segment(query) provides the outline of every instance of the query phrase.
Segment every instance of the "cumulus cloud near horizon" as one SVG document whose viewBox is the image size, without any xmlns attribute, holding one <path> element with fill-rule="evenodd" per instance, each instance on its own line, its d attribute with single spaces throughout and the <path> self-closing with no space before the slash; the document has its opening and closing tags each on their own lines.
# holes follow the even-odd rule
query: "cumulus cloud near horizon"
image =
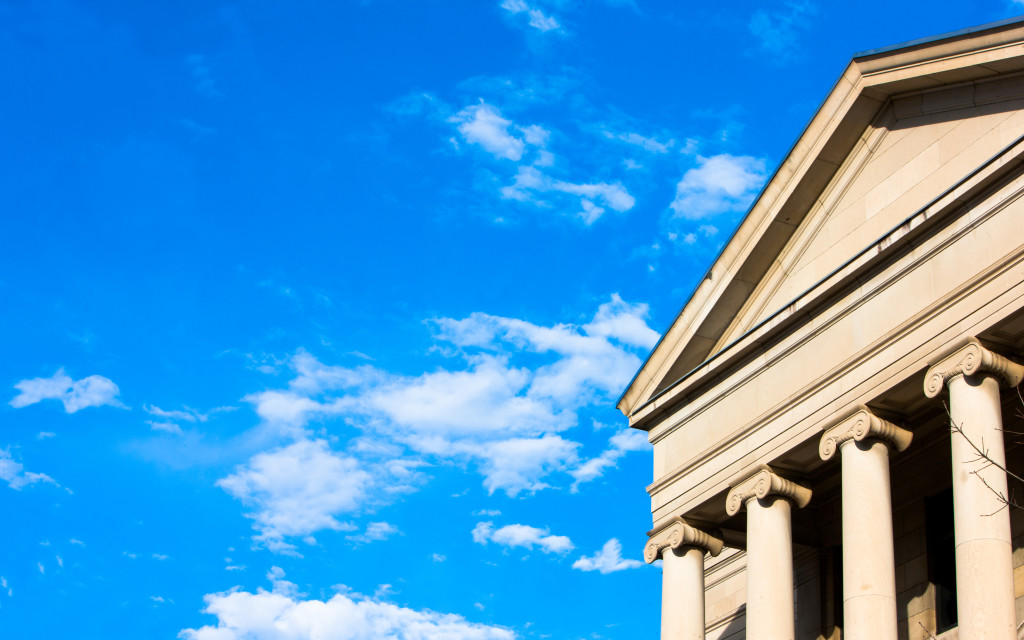
<svg viewBox="0 0 1024 640">
<path fill-rule="evenodd" d="M 8 404 L 15 408 L 22 408 L 47 400 L 59 400 L 63 405 L 66 413 L 71 414 L 88 407 L 109 406 L 125 408 L 118 398 L 120 391 L 118 387 L 112 380 L 100 375 L 93 375 L 74 381 L 61 367 L 52 377 L 24 379 L 13 386 L 20 392 Z"/>
<path fill-rule="evenodd" d="M 354 593 L 339 593 L 330 598 L 305 600 L 295 584 L 284 579 L 284 572 L 275 566 L 267 576 L 272 582 L 272 590 L 243 591 L 240 587 L 204 596 L 204 613 L 216 617 L 216 623 L 198 628 L 185 628 L 177 636 L 183 640 L 376 640 L 380 638 L 393 638 L 400 640 L 515 640 L 517 634 L 503 627 L 471 622 L 459 615 L 401 607 L 383 600 Z"/>
</svg>

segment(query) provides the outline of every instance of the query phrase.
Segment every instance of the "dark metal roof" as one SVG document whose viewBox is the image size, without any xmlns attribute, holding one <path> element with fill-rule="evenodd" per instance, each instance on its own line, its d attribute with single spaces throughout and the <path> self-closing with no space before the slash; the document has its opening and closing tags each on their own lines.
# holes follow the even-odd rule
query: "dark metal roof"
<svg viewBox="0 0 1024 640">
<path fill-rule="evenodd" d="M 1017 16 L 976 26 L 908 41 L 892 45 L 860 52 L 854 54 L 853 59 L 865 57 L 943 40 L 1012 24 L 1024 22 L 1024 16 Z"/>
</svg>

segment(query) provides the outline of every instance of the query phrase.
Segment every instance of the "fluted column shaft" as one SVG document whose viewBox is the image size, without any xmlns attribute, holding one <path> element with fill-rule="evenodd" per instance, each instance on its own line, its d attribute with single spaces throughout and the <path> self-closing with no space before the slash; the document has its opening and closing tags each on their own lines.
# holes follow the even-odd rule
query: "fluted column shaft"
<svg viewBox="0 0 1024 640">
<path fill-rule="evenodd" d="M 734 484 L 727 498 L 727 512 L 731 515 L 737 513 L 741 505 L 747 509 L 747 574 L 746 637 L 761 640 L 795 640 L 795 622 L 791 513 L 792 503 L 802 508 L 810 501 L 811 490 L 779 477 L 769 467 L 761 467 L 757 472 Z"/>
<path fill-rule="evenodd" d="M 819 448 L 822 459 L 829 460 L 838 447 L 841 453 L 842 473 L 842 519 L 844 620 L 843 637 L 848 640 L 897 640 L 897 618 L 894 551 L 889 460 L 889 447 L 902 452 L 910 443 L 913 434 L 873 415 L 865 406 L 858 406 L 850 416 L 843 419 L 824 433 Z"/>
<path fill-rule="evenodd" d="M 1011 536 L 1009 511 L 1005 503 L 1007 485 L 999 387 L 1001 382 L 1016 386 L 1024 373 L 1024 368 L 988 350 L 974 339 L 930 369 L 926 377 L 925 390 L 929 398 L 938 395 L 944 383 L 949 388 L 949 407 L 952 433 L 951 438 L 958 624 L 960 640 L 1011 640 L 1016 638 Z"/>
<path fill-rule="evenodd" d="M 648 563 L 654 562 L 660 555 L 663 561 L 662 621 L 661 640 L 705 640 L 704 555 L 709 552 L 714 556 L 718 555 L 724 547 L 722 541 L 707 533 L 691 526 L 680 518 L 674 518 L 668 525 L 649 533 L 650 538 L 645 548 L 644 557 Z"/>
</svg>

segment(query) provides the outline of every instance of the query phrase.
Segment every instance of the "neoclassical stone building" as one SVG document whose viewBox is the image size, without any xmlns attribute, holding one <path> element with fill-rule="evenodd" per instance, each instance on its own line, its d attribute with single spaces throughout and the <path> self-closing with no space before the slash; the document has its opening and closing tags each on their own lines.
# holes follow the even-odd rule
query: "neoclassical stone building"
<svg viewBox="0 0 1024 640">
<path fill-rule="evenodd" d="M 663 561 L 662 639 L 739 638 L 758 640 L 942 638 L 1017 639 L 1024 613 L 1024 511 L 1008 508 L 1004 499 L 1024 501 L 1024 487 L 1005 471 L 1024 476 L 1024 437 L 1023 402 L 1019 396 L 1024 348 L 1024 21 L 1008 21 L 856 56 L 618 403 L 633 427 L 647 431 L 654 448 L 654 481 L 649 487 L 653 519 L 644 557 Z"/>
</svg>

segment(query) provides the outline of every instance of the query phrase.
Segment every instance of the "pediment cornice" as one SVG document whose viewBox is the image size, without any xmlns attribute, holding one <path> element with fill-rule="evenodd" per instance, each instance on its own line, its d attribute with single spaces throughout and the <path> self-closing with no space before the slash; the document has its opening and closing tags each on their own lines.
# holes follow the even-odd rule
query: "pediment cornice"
<svg viewBox="0 0 1024 640">
<path fill-rule="evenodd" d="M 686 377 L 700 374 L 712 358 L 719 358 L 723 351 L 734 350 L 735 342 L 715 352 L 729 325 L 786 246 L 812 206 L 850 153 L 862 142 L 867 127 L 894 98 L 903 98 L 918 91 L 923 96 L 937 89 L 953 85 L 979 83 L 1024 70 L 1024 21 L 1017 19 L 862 54 L 853 59 L 748 212 L 682 310 L 621 397 L 617 406 L 638 427 L 653 404 Z M 776 312 L 767 324 L 779 322 Z M 763 323 L 751 332 L 764 331 Z"/>
<path fill-rule="evenodd" d="M 764 358 L 763 366 L 770 366 L 773 358 L 768 352 L 769 346 L 825 314 L 838 300 L 845 299 L 850 287 L 857 287 L 872 273 L 904 254 L 922 241 L 927 234 L 934 233 L 976 199 L 986 197 L 993 187 L 1020 174 L 1024 165 L 1024 137 L 1014 141 L 998 154 L 930 203 L 899 223 L 836 270 L 747 332 L 717 352 L 669 386 L 636 408 L 630 416 L 631 426 L 647 429 L 655 425 L 657 417 L 697 396 L 710 385 L 750 358 Z M 957 233 L 963 233 L 982 220 L 978 219 Z M 656 439 L 664 437 L 669 431 L 663 431 Z M 855 306 L 857 302 L 846 302 Z"/>
</svg>

